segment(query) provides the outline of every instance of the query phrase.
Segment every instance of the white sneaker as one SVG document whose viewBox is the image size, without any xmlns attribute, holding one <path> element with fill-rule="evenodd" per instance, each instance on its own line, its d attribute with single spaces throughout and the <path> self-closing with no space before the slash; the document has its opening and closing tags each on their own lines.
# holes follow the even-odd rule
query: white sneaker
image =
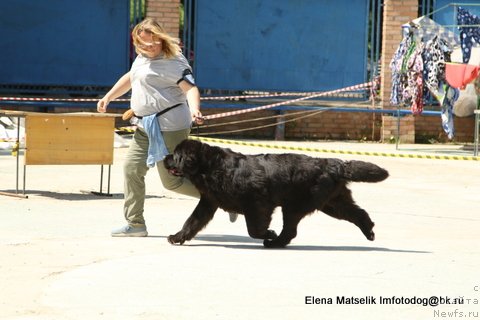
<svg viewBox="0 0 480 320">
<path fill-rule="evenodd" d="M 123 227 L 118 229 L 112 230 L 111 235 L 113 237 L 144 237 L 148 236 L 148 232 L 147 231 L 146 226 L 138 227 L 133 227 L 129 225 L 127 225 Z"/>
</svg>

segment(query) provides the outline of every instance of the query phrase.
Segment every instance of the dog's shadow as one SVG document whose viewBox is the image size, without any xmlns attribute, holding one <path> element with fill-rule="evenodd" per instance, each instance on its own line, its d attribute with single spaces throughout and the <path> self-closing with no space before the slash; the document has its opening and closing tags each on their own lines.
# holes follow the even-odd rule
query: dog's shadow
<svg viewBox="0 0 480 320">
<path fill-rule="evenodd" d="M 378 252 L 401 253 L 408 253 L 427 254 L 433 252 L 426 251 L 399 249 L 393 249 L 382 247 L 358 246 L 328 246 L 306 245 L 301 245 L 289 244 L 287 247 L 278 249 L 266 249 L 263 245 L 263 240 L 254 239 L 246 236 L 213 234 L 204 234 L 195 237 L 192 241 L 184 243 L 184 246 L 193 247 L 222 247 L 235 249 L 254 250 L 283 250 L 306 251 L 331 251 L 350 252 Z M 195 240 L 204 241 L 210 243 L 195 243 Z M 167 237 L 159 236 L 163 238 Z"/>
</svg>

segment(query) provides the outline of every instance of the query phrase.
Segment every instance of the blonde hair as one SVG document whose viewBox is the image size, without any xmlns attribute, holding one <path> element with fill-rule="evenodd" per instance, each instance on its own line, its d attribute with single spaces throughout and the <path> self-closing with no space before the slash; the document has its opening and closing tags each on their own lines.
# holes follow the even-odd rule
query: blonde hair
<svg viewBox="0 0 480 320">
<path fill-rule="evenodd" d="M 147 18 L 136 25 L 132 32 L 133 45 L 134 44 L 137 54 L 145 53 L 145 51 L 140 48 L 139 45 L 145 45 L 145 43 L 139 36 L 141 32 L 150 33 L 155 41 L 161 41 L 162 45 L 162 51 L 166 58 L 171 58 L 177 56 L 181 51 L 179 44 L 179 39 L 171 36 L 167 34 L 163 28 L 158 22 L 151 18 Z"/>
</svg>

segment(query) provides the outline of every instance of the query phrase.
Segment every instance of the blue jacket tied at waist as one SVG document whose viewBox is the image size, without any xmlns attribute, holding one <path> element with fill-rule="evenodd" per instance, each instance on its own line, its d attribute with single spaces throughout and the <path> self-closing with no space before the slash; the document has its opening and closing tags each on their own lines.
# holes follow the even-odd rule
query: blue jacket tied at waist
<svg viewBox="0 0 480 320">
<path fill-rule="evenodd" d="M 162 161 L 169 153 L 166 147 L 160 127 L 156 114 L 151 114 L 153 115 L 146 116 L 142 118 L 142 123 L 149 140 L 148 156 L 147 157 L 146 163 L 149 168 L 153 168 L 158 161 Z"/>
</svg>

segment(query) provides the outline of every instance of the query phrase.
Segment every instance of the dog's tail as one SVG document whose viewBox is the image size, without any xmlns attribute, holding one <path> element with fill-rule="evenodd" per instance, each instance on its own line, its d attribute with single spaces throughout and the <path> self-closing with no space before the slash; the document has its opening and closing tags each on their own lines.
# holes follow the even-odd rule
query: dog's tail
<svg viewBox="0 0 480 320">
<path fill-rule="evenodd" d="M 347 180 L 351 181 L 360 182 L 379 182 L 385 180 L 389 175 L 388 171 L 374 164 L 369 162 L 359 161 L 344 161 L 344 176 Z"/>
</svg>

